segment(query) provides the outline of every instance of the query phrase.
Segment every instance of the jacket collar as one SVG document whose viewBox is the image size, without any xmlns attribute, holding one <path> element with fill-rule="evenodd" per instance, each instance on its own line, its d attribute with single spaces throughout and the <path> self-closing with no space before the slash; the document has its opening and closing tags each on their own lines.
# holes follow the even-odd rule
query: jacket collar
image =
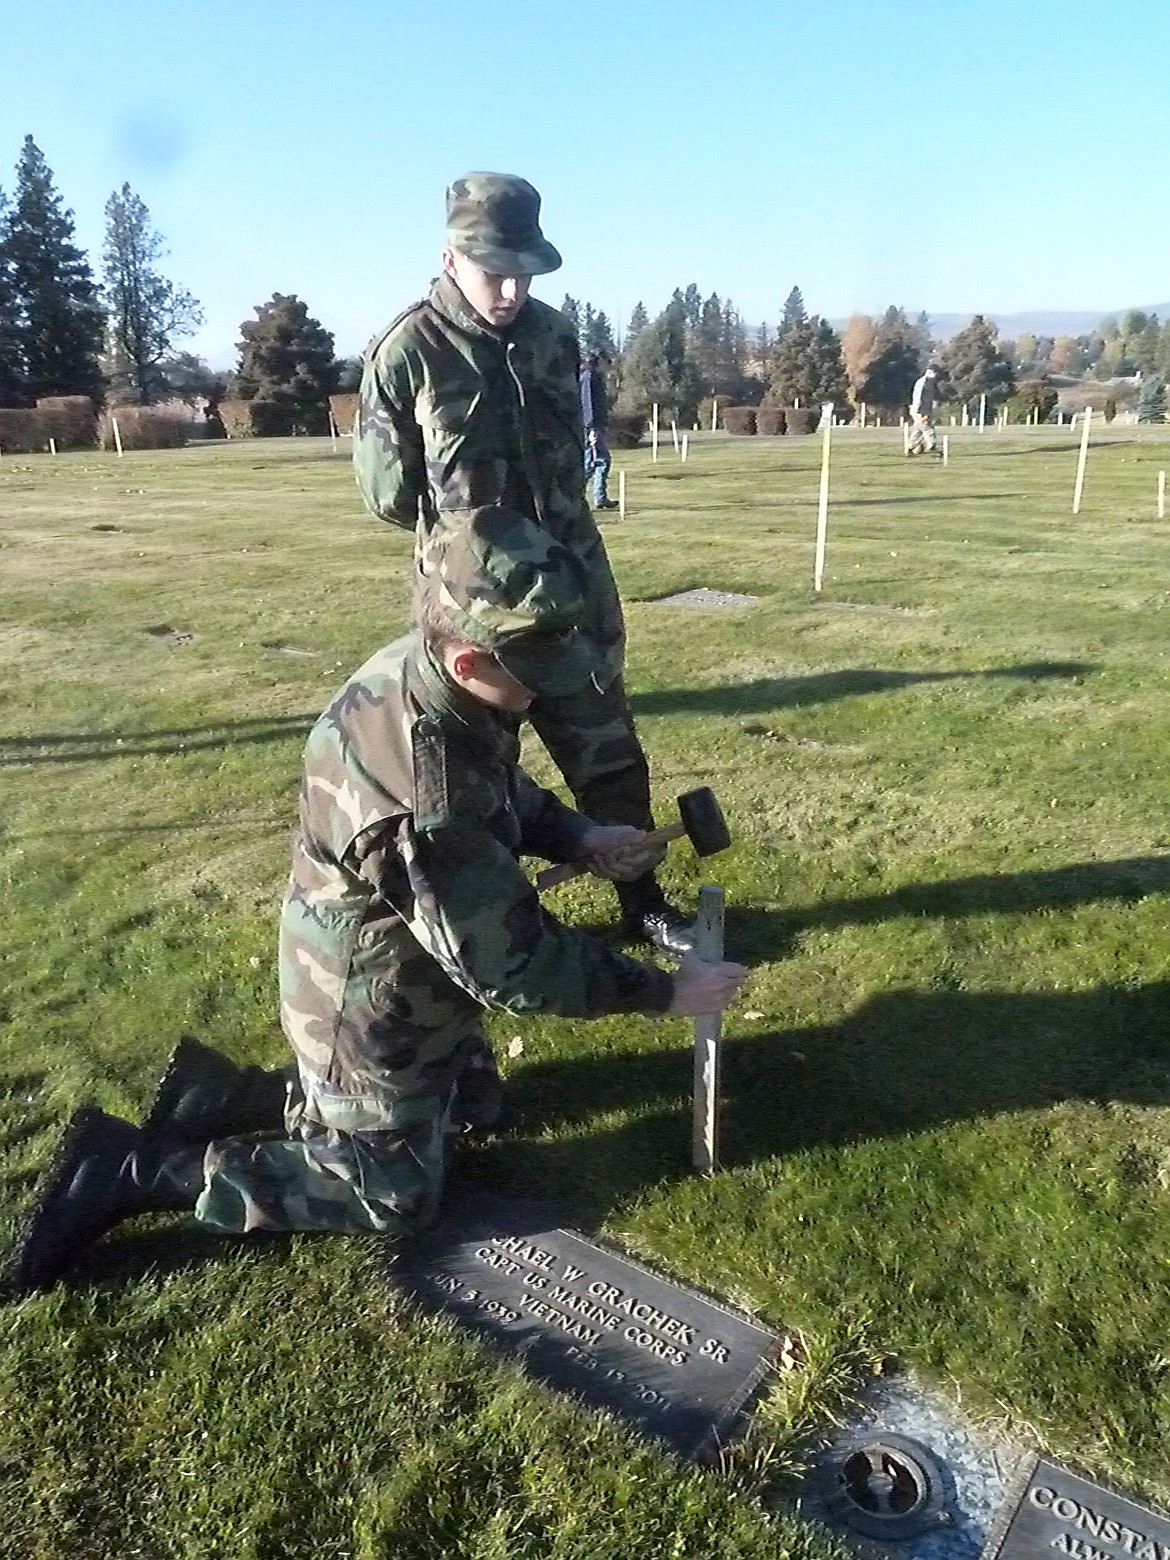
<svg viewBox="0 0 1170 1560">
<path fill-rule="evenodd" d="M 432 283 L 428 299 L 431 306 L 449 323 L 469 335 L 503 344 L 520 334 L 530 312 L 528 299 L 510 326 L 504 331 L 496 330 L 485 322 L 470 306 L 453 280 L 445 272 Z"/>
<path fill-rule="evenodd" d="M 441 663 L 417 637 L 413 636 L 404 664 L 407 688 L 420 709 L 437 723 L 446 736 L 476 749 L 496 761 L 515 760 L 518 749 L 518 721 L 507 713 L 497 711 L 473 697 L 453 681 Z"/>
</svg>

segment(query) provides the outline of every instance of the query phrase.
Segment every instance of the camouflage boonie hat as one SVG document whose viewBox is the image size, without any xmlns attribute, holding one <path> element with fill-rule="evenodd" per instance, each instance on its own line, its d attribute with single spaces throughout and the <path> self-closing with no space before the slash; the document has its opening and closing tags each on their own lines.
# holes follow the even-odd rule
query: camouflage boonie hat
<svg viewBox="0 0 1170 1560">
<path fill-rule="evenodd" d="M 538 223 L 541 199 L 534 186 L 517 176 L 490 172 L 471 172 L 455 180 L 447 190 L 447 240 L 450 247 L 491 273 L 508 276 L 548 274 L 562 265 L 560 253 L 544 238 Z"/>
<path fill-rule="evenodd" d="M 449 536 L 438 553 L 436 574 L 431 578 L 435 601 L 456 632 L 493 655 L 508 672 L 533 693 L 556 696 L 578 693 L 588 684 L 595 670 L 595 657 L 576 627 L 585 605 L 579 566 L 569 549 L 552 539 L 526 517 L 501 508 L 484 508 Z"/>
</svg>

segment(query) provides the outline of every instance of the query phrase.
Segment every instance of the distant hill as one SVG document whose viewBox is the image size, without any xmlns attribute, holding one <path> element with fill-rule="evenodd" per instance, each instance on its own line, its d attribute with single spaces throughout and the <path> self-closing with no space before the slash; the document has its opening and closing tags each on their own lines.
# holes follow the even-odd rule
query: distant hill
<svg viewBox="0 0 1170 1560">
<path fill-rule="evenodd" d="M 1111 314 L 1119 320 L 1134 307 L 1146 313 L 1156 313 L 1163 322 L 1170 317 L 1170 301 L 1157 304 L 1130 306 L 1118 309 L 1103 309 L 1088 311 L 1035 310 L 1011 314 L 1002 314 L 986 311 L 984 315 L 996 324 L 1004 339 L 1014 339 L 1025 333 L 1050 336 L 1087 334 L 1096 329 L 1102 319 Z M 971 313 L 941 313 L 929 315 L 932 333 L 936 341 L 945 341 L 967 325 L 973 317 Z M 846 322 L 842 320 L 832 320 L 834 328 L 840 330 Z M 905 312 L 913 320 L 918 310 L 908 307 Z"/>
</svg>

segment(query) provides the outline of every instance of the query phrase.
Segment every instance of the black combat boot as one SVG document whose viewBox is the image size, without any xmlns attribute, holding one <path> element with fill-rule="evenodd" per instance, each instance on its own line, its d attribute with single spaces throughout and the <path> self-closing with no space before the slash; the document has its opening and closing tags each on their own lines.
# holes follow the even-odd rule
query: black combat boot
<svg viewBox="0 0 1170 1560">
<path fill-rule="evenodd" d="M 680 958 L 694 951 L 695 935 L 693 923 L 668 901 L 654 874 L 649 873 L 631 882 L 616 882 L 615 886 L 623 914 L 623 931 L 632 938 L 650 942 L 668 955 Z"/>
<path fill-rule="evenodd" d="M 190 1036 L 181 1037 L 162 1076 L 152 1105 L 142 1124 L 143 1133 L 152 1138 L 164 1136 L 175 1142 L 204 1143 L 220 1138 L 279 1131 L 283 1128 L 289 1071 L 269 1071 L 254 1065 L 241 1066 Z"/>
<path fill-rule="evenodd" d="M 49 1289 L 64 1275 L 79 1254 L 118 1222 L 145 1213 L 193 1209 L 202 1186 L 203 1147 L 148 1142 L 138 1128 L 89 1104 L 76 1111 L 67 1126 L 18 1243 L 11 1276 L 11 1287 L 18 1295 Z"/>
<path fill-rule="evenodd" d="M 486 1046 L 482 1053 L 475 1053 L 459 1076 L 456 1087 L 453 1115 L 466 1131 L 490 1130 L 500 1124 L 504 1108 L 504 1085 L 494 1058 Z"/>
</svg>

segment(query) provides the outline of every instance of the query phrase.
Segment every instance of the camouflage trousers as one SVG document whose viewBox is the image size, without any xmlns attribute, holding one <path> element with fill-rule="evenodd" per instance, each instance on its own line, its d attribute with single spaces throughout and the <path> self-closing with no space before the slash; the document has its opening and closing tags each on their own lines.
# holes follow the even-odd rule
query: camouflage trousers
<svg viewBox="0 0 1170 1560">
<path fill-rule="evenodd" d="M 930 416 L 918 413 L 912 413 L 907 449 L 907 454 L 917 454 L 934 453 L 936 449 L 936 439 L 934 423 Z"/>
<path fill-rule="evenodd" d="M 647 829 L 652 827 L 648 763 L 638 738 L 621 676 L 602 689 L 591 683 L 584 693 L 558 699 L 544 698 L 535 702 L 529 712 L 529 719 L 571 791 L 579 810 L 597 823 L 622 824 Z"/>
<path fill-rule="evenodd" d="M 364 1074 L 359 1091 L 334 1088 L 300 1068 L 300 1087 L 290 1088 L 284 1135 L 252 1139 L 228 1139 L 210 1143 L 204 1153 L 202 1186 L 194 1210 L 197 1221 L 222 1232 L 275 1231 L 325 1231 L 403 1236 L 425 1229 L 436 1220 L 454 1143 L 473 1121 L 475 1099 L 491 1091 L 464 1087 L 469 1083 L 499 1081 L 487 1039 L 477 1033 L 460 1042 L 451 1058 L 453 1077 L 444 1087 L 406 1095 L 394 1072 Z"/>
</svg>

